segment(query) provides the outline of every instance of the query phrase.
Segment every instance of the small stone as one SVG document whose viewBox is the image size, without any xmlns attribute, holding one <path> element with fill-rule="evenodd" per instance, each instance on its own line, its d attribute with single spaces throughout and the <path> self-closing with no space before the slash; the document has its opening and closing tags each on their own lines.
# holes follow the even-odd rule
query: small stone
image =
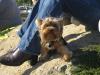
<svg viewBox="0 0 100 75">
<path fill-rule="evenodd" d="M 67 70 L 67 66 L 68 65 L 64 64 L 62 65 L 58 68 L 59 73 L 60 72 L 65 72 L 66 68 Z"/>
</svg>

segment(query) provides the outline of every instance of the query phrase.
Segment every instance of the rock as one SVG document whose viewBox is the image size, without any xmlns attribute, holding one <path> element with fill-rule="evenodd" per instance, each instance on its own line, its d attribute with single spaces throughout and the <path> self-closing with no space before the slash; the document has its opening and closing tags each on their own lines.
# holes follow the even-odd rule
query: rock
<svg viewBox="0 0 100 75">
<path fill-rule="evenodd" d="M 65 64 L 64 64 L 60 66 L 59 65 L 58 70 L 59 72 L 63 72 L 67 69 L 67 65 Z"/>
</svg>

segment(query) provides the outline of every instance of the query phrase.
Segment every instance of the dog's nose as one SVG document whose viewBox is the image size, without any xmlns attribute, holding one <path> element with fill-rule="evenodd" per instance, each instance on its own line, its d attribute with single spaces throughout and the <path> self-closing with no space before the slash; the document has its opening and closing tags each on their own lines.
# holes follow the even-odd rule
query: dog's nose
<svg viewBox="0 0 100 75">
<path fill-rule="evenodd" d="M 50 47 L 51 49 L 52 45 L 51 43 L 47 43 L 46 45 L 49 49 Z"/>
<path fill-rule="evenodd" d="M 53 41 L 52 41 L 50 42 L 49 42 L 48 46 L 50 49 L 53 45 Z"/>
<path fill-rule="evenodd" d="M 50 45 L 47 47 L 51 48 L 52 46 L 52 44 L 48 44 Z"/>
</svg>

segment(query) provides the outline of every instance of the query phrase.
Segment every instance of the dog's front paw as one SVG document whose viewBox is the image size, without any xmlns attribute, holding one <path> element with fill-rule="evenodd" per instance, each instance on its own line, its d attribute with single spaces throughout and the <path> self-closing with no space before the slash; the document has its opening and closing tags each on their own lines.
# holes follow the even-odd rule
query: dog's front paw
<svg viewBox="0 0 100 75">
<path fill-rule="evenodd" d="M 47 56 L 41 55 L 38 57 L 39 62 L 40 61 L 45 61 L 49 58 Z"/>
<path fill-rule="evenodd" d="M 62 58 L 63 58 L 64 61 L 69 62 L 71 60 L 72 56 L 72 52 L 68 53 L 70 54 L 64 54 Z"/>
</svg>

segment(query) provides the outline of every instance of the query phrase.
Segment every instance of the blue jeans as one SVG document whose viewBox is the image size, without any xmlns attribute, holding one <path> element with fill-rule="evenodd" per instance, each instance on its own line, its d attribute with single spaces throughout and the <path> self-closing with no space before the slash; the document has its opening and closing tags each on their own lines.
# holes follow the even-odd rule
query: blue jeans
<svg viewBox="0 0 100 75">
<path fill-rule="evenodd" d="M 68 12 L 82 22 L 88 25 L 89 26 L 91 26 L 95 28 L 96 29 L 97 29 L 98 21 L 100 17 L 100 5 L 97 1 L 96 3 L 96 0 L 38 0 L 37 4 L 33 7 L 31 14 L 30 13 L 28 17 L 22 26 L 19 32 L 20 33 L 18 33 L 21 38 L 21 39 L 19 43 L 18 48 L 23 52 L 30 54 L 36 54 L 36 55 L 40 53 L 41 47 L 40 43 L 40 39 L 38 35 L 38 28 L 35 23 L 36 18 L 44 19 L 46 17 L 51 17 L 49 16 L 56 17 L 60 17 L 64 12 Z"/>
</svg>

